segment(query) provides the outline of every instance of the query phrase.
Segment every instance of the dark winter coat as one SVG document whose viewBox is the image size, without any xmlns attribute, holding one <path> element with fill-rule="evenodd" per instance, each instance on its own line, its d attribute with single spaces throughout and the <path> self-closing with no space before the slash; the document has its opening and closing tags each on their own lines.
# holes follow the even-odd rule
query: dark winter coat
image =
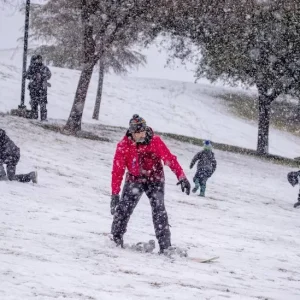
<svg viewBox="0 0 300 300">
<path fill-rule="evenodd" d="M 6 134 L 5 130 L 0 129 L 0 164 L 10 164 L 15 165 L 18 163 L 20 156 L 20 150 L 14 143 Z"/>
<path fill-rule="evenodd" d="M 125 181 L 128 182 L 164 182 L 164 174 L 162 161 L 175 173 L 178 179 L 185 178 L 185 175 L 177 160 L 176 156 L 171 153 L 161 138 L 153 133 L 152 129 L 147 128 L 146 133 L 146 140 L 142 143 L 135 143 L 129 131 L 122 140 L 118 143 L 113 163 L 112 178 L 112 194 L 119 194 L 123 177 L 126 169 L 128 170 Z"/>
<path fill-rule="evenodd" d="M 192 160 L 190 166 L 191 169 L 198 160 L 197 166 L 197 170 L 195 177 L 199 177 L 197 174 L 201 174 L 199 173 L 204 172 L 208 175 L 206 176 L 209 177 L 215 172 L 217 166 L 217 162 L 215 158 L 214 153 L 210 150 L 204 150 L 197 153 Z"/>
<path fill-rule="evenodd" d="M 28 86 L 29 92 L 30 90 L 30 95 L 33 101 L 38 100 L 36 101 L 43 102 L 47 102 L 47 88 L 48 84 L 47 82 L 51 77 L 51 73 L 48 67 L 43 64 L 39 64 L 33 63 L 35 64 L 30 64 L 30 65 L 26 73 L 26 78 L 30 80 L 30 82 Z"/>
</svg>

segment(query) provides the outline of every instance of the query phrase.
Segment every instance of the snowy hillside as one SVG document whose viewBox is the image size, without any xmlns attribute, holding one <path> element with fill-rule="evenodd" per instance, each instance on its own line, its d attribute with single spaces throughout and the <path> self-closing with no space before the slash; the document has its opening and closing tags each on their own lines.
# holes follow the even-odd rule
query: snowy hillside
<svg viewBox="0 0 300 300">
<path fill-rule="evenodd" d="M 106 76 L 100 113 L 100 119 L 97 123 L 113 125 L 127 126 L 129 120 L 133 113 L 139 112 L 155 130 L 176 133 L 208 139 L 219 142 L 255 149 L 257 140 L 257 124 L 240 119 L 229 113 L 223 103 L 216 96 L 232 89 L 221 86 L 211 85 L 204 80 L 198 84 L 176 81 L 130 77 L 120 77 L 113 75 Z M 68 117 L 73 102 L 79 75 L 79 72 L 57 68 L 51 68 L 53 75 L 50 81 L 52 86 L 49 90 L 48 103 L 49 118 L 64 119 Z M 1 93 L 0 104 L 0 111 L 7 111 L 18 106 L 20 101 L 21 56 L 19 52 L 14 53 L 13 50 L 0 50 L 0 89 Z M 270 153 L 277 154 L 294 158 L 300 154 L 300 139 L 288 133 L 277 130 L 271 130 L 270 139 Z M 96 94 L 97 82 L 97 74 L 95 74 L 91 82 L 83 118 L 84 122 L 93 122 L 91 118 Z M 27 103 L 28 104 L 29 96 L 27 91 Z"/>
<path fill-rule="evenodd" d="M 143 299 L 241 299 L 298 300 L 300 295 L 299 279 L 300 245 L 298 234 L 300 226 L 299 211 L 292 208 L 297 196 L 297 190 L 290 187 L 286 180 L 286 173 L 291 169 L 251 158 L 217 151 L 218 167 L 216 174 L 208 183 L 207 198 L 203 199 L 195 195 L 186 196 L 177 188 L 175 175 L 166 168 L 166 205 L 169 215 L 173 243 L 180 247 L 188 247 L 190 256 L 206 257 L 219 254 L 220 259 L 212 264 L 199 264 L 180 257 L 173 261 L 155 254 L 140 254 L 115 248 L 104 234 L 109 232 L 112 219 L 109 208 L 111 163 L 116 143 L 124 133 L 103 129 L 100 125 L 84 127 L 110 138 L 111 142 L 97 142 L 69 137 L 44 130 L 27 120 L 10 117 L 0 117 L 0 125 L 21 148 L 21 160 L 17 170 L 24 172 L 38 168 L 40 182 L 36 185 L 13 182 L 0 182 L 1 198 L 0 205 L 1 235 L 0 258 L 0 299 L 6 300 L 55 299 L 93 300 L 120 299 L 136 300 Z M 143 196 L 129 224 L 128 232 L 125 236 L 127 244 L 154 238 L 150 207 L 147 198 Z M 194 172 L 187 168 L 198 147 L 166 139 L 167 144 L 177 156 L 191 180 Z"/>
<path fill-rule="evenodd" d="M 63 135 L 40 128 L 40 122 L 0 114 L 0 125 L 21 149 L 21 159 L 17 169 L 18 173 L 38 170 L 39 184 L 0 181 L 0 300 L 49 300 L 56 299 L 79 300 L 167 300 L 229 299 L 238 300 L 300 300 L 300 248 L 299 233 L 300 225 L 299 210 L 292 207 L 297 198 L 298 188 L 292 188 L 285 178 L 291 168 L 236 154 L 215 151 L 218 164 L 217 171 L 207 184 L 206 199 L 193 194 L 187 196 L 181 192 L 174 174 L 166 168 L 166 193 L 165 202 L 169 217 L 173 245 L 187 249 L 190 257 L 206 258 L 220 255 L 218 260 L 209 264 L 202 264 L 176 256 L 174 260 L 155 254 L 138 253 L 116 248 L 108 238 L 112 219 L 110 212 L 110 189 L 112 161 L 116 144 L 125 133 L 107 125 L 127 127 L 133 113 L 139 113 L 154 130 L 182 134 L 255 149 L 257 136 L 257 124 L 240 119 L 230 113 L 218 95 L 233 89 L 220 85 L 211 85 L 205 79 L 196 84 L 192 83 L 192 73 L 177 66 L 177 70 L 164 69 L 164 56 L 151 48 L 146 51 L 148 66 L 125 77 L 106 76 L 99 122 L 91 119 L 97 89 L 97 73 L 92 78 L 83 117 L 83 128 L 109 138 L 109 142 L 91 141 Z M 4 8 L 0 13 L 0 112 L 7 112 L 19 105 L 21 81 L 21 50 L 16 48 L 16 38 L 20 37 L 24 18 L 20 11 Z M 51 67 L 52 75 L 48 109 L 50 122 L 64 123 L 70 112 L 80 72 Z M 155 238 L 149 202 L 143 195 L 130 221 L 124 242 L 130 244 Z M 300 139 L 282 131 L 271 129 L 269 152 L 289 157 L 300 156 Z M 178 159 L 191 182 L 195 170 L 188 169 L 191 159 L 200 148 L 165 138 L 166 143 Z M 26 89 L 26 105 L 30 101 Z"/>
</svg>

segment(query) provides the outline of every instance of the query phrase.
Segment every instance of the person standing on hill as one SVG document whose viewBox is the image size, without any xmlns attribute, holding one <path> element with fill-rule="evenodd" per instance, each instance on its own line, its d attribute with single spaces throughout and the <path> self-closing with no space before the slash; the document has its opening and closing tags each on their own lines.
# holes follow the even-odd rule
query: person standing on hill
<svg viewBox="0 0 300 300">
<path fill-rule="evenodd" d="M 51 73 L 48 67 L 43 64 L 42 57 L 41 55 L 33 55 L 31 59 L 30 65 L 26 73 L 26 78 L 30 80 L 28 87 L 30 94 L 31 99 L 30 103 L 31 107 L 31 118 L 38 119 L 38 106 L 40 106 L 40 113 L 41 121 L 47 121 L 47 87 L 51 85 L 47 82 L 51 77 Z"/>
</svg>

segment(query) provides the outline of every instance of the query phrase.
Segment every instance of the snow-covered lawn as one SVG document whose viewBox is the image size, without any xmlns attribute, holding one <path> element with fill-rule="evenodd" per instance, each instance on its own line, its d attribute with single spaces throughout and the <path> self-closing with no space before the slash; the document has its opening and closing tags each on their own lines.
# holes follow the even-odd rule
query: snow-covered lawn
<svg viewBox="0 0 300 300">
<path fill-rule="evenodd" d="M 239 155 L 216 151 L 218 166 L 216 173 L 208 183 L 207 198 L 203 199 L 193 194 L 189 196 L 183 194 L 176 184 L 175 175 L 166 168 L 166 205 L 170 220 L 173 244 L 189 249 L 189 256 L 206 257 L 219 254 L 220 259 L 212 264 L 199 264 L 180 257 L 171 262 L 168 258 L 152 254 L 141 254 L 115 248 L 106 235 L 110 230 L 112 218 L 110 214 L 110 179 L 111 165 L 116 143 L 122 136 L 124 132 L 106 129 L 98 125 L 88 125 L 84 128 L 110 138 L 112 142 L 98 142 L 70 137 L 42 129 L 30 121 L 12 117 L 0 117 L 0 125 L 21 148 L 21 160 L 18 166 L 18 172 L 26 172 L 38 168 L 40 182 L 36 185 L 13 182 L 0 182 L 0 221 L 0 299 L 72 299 L 76 300 L 135 299 L 285 299 L 298 300 L 300 296 L 299 211 L 292 208 L 297 196 L 297 190 L 290 187 L 286 180 L 286 174 L 290 168 Z M 148 199 L 143 196 L 132 217 L 125 240 L 128 244 L 155 238 Z M 194 171 L 187 169 L 191 159 L 199 149 L 195 146 L 167 139 L 166 143 L 177 157 L 191 180 Z"/>
<path fill-rule="evenodd" d="M 140 113 L 154 129 L 164 132 L 170 132 L 208 139 L 217 142 L 225 143 L 255 149 L 257 141 L 257 123 L 237 118 L 229 112 L 223 101 L 216 96 L 233 89 L 219 85 L 212 85 L 203 80 L 198 84 L 176 81 L 146 78 L 124 77 L 109 75 L 105 77 L 103 96 L 100 111 L 100 118 L 98 122 L 92 120 L 92 116 L 97 87 L 97 74 L 94 74 L 90 86 L 85 107 L 83 120 L 84 122 L 117 126 L 128 126 L 128 121 L 134 113 Z M 50 119 L 67 119 L 73 102 L 80 72 L 51 67 L 52 75 L 51 81 L 52 86 L 49 90 L 49 101 L 48 110 Z M 17 108 L 20 102 L 21 76 L 21 53 L 7 50 L 0 50 L 0 111 L 9 111 L 13 108 Z M 270 138 L 270 152 L 292 158 L 300 156 L 300 138 L 279 130 L 271 129 Z M 28 90 L 26 90 L 26 105 L 29 100 Z"/>
<path fill-rule="evenodd" d="M 127 126 L 132 115 L 137 112 L 156 130 L 210 139 L 214 141 L 256 149 L 257 124 L 239 119 L 232 115 L 217 96 L 233 89 L 219 85 L 211 85 L 205 79 L 196 84 L 191 83 L 191 73 L 182 68 L 172 71 L 163 68 L 164 57 L 153 48 L 146 50 L 149 65 L 128 77 L 106 76 L 99 122 L 91 119 L 96 94 L 97 74 L 92 79 L 83 116 L 84 128 L 109 138 L 111 142 L 99 142 L 70 137 L 42 129 L 35 122 L 8 116 L 0 118 L 0 125 L 21 149 L 21 160 L 18 166 L 19 173 L 38 169 L 40 182 L 36 185 L 13 182 L 0 182 L 0 300 L 49 300 L 56 299 L 87 300 L 126 299 L 130 300 L 153 299 L 188 300 L 195 299 L 237 299 L 300 300 L 300 248 L 299 235 L 300 225 L 299 210 L 292 209 L 299 191 L 288 184 L 286 177 L 291 168 L 236 154 L 216 151 L 218 166 L 216 173 L 208 182 L 207 197 L 203 199 L 193 194 L 186 196 L 176 184 L 176 176 L 166 169 L 166 195 L 165 200 L 171 226 L 173 244 L 187 249 L 191 257 L 221 256 L 219 260 L 211 264 L 201 264 L 179 257 L 173 260 L 154 254 L 141 254 L 115 248 L 107 236 L 112 220 L 110 213 L 110 188 L 111 166 L 116 144 L 124 132 L 100 125 Z M 9 12 L 3 9 L 0 13 L 0 62 L 0 112 L 6 112 L 20 105 L 21 50 L 3 50 L 15 46 L 15 39 L 21 35 L 24 17 L 19 11 Z M 48 109 L 50 121 L 65 122 L 70 112 L 80 72 L 51 67 L 52 75 Z M 130 221 L 125 241 L 130 244 L 155 238 L 152 224 L 151 211 L 147 198 L 143 196 Z M 300 156 L 300 138 L 271 128 L 269 152 L 289 157 Z M 190 180 L 195 173 L 187 167 L 199 148 L 166 138 L 166 143 L 178 158 Z M 27 90 L 26 105 L 30 99 Z"/>
</svg>

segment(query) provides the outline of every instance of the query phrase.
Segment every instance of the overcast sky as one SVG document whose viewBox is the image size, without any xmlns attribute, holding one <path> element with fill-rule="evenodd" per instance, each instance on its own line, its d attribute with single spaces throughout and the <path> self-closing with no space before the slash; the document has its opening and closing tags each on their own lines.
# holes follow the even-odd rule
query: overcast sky
<svg viewBox="0 0 300 300">
<path fill-rule="evenodd" d="M 140 67 L 139 70 L 134 70 L 130 73 L 132 76 L 143 77 L 159 78 L 192 82 L 194 81 L 193 72 L 186 69 L 179 61 L 174 64 L 172 68 L 167 68 L 165 67 L 167 55 L 163 50 L 162 52 L 154 45 L 148 49 L 143 50 L 143 52 L 147 57 L 147 65 L 144 67 Z M 18 46 L 21 50 L 23 46 L 21 42 L 17 42 L 18 38 L 22 38 L 25 18 L 24 13 L 19 12 L 16 5 L 8 5 L 3 8 L 3 4 L 0 8 L 0 49 L 12 49 L 13 52 Z M 191 70 L 193 66 L 189 65 L 189 70 Z"/>
</svg>

